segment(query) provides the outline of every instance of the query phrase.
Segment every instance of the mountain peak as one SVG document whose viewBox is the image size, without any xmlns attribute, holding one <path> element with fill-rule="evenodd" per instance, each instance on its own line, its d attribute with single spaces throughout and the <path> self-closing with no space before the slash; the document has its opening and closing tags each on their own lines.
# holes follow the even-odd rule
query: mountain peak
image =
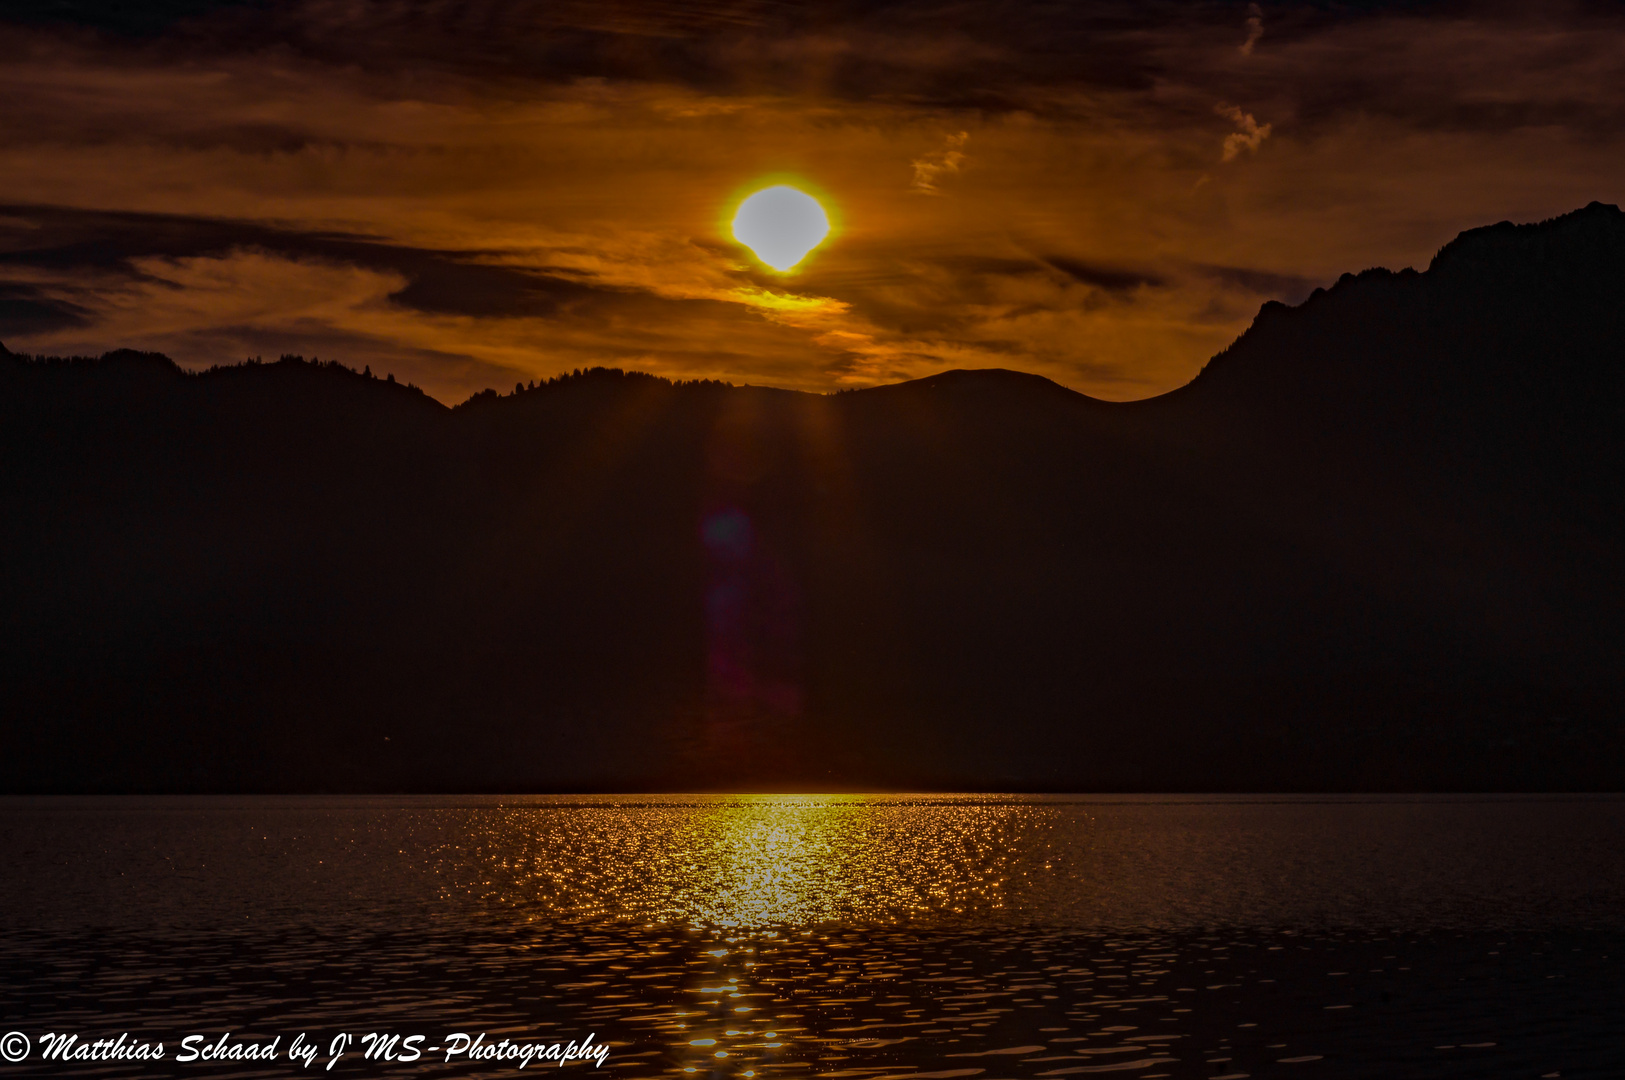
<svg viewBox="0 0 1625 1080">
<path fill-rule="evenodd" d="M 1430 272 L 1446 267 L 1503 262 L 1510 260 L 1539 264 L 1558 258 L 1569 259 L 1594 257 L 1604 251 L 1625 248 L 1625 213 L 1616 205 L 1594 201 L 1583 208 L 1535 223 L 1517 224 L 1507 221 L 1464 231 L 1440 249 L 1430 264 Z"/>
<path fill-rule="evenodd" d="M 1300 403 L 1332 400 L 1361 383 L 1371 392 L 1392 395 L 1403 385 L 1419 388 L 1436 380 L 1488 380 L 1508 388 L 1539 366 L 1546 375 L 1582 383 L 1613 366 L 1606 358 L 1620 319 L 1617 297 L 1625 284 L 1625 212 L 1616 206 L 1595 201 L 1582 209 L 1534 224 L 1503 223 L 1465 231 L 1441 249 L 1424 272 L 1375 268 L 1346 275 L 1293 308 L 1275 301 L 1264 304 L 1249 329 L 1204 368 L 1188 387 L 1200 393 L 1224 392 Z"/>
<path fill-rule="evenodd" d="M 1033 394 L 1071 399 L 1095 400 L 1040 375 L 1003 368 L 979 368 L 975 369 L 955 369 L 908 381 L 865 388 L 856 392 L 866 394 L 901 392 L 910 393 L 925 391 L 971 394 L 980 397 L 990 394 Z"/>
</svg>

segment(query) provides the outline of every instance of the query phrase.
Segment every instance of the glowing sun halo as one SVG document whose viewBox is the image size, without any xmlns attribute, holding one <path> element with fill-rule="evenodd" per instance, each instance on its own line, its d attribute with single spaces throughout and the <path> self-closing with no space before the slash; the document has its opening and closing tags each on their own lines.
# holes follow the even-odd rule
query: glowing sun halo
<svg viewBox="0 0 1625 1080">
<path fill-rule="evenodd" d="M 826 238 L 830 231 L 828 216 L 818 202 L 807 194 L 786 185 L 777 185 L 754 193 L 740 204 L 732 223 L 733 234 L 736 240 L 750 248 L 763 263 L 782 273 L 791 269 Z"/>
</svg>

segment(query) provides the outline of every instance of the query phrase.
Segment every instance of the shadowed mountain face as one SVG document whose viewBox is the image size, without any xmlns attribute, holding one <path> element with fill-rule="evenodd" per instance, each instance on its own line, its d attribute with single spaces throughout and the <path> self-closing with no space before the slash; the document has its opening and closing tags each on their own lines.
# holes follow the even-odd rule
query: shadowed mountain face
<svg viewBox="0 0 1625 1080">
<path fill-rule="evenodd" d="M 1617 789 L 1625 770 L 1625 607 L 1625 214 L 1597 204 L 1550 223 L 1473 230 L 1446 247 L 1426 273 L 1366 271 L 1292 309 L 1268 304 L 1249 331 L 1184 389 L 1146 402 L 1108 405 L 1013 371 L 969 371 L 829 397 L 595 371 L 447 410 L 414 389 L 291 359 L 188 376 L 153 354 L 46 362 L 0 356 L 0 707 L 4 790 L 464 790 L 923 786 L 1046 789 Z"/>
</svg>

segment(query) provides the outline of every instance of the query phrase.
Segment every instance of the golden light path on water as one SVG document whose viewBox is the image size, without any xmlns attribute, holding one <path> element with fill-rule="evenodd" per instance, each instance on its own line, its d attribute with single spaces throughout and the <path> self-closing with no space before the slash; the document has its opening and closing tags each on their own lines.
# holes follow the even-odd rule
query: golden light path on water
<svg viewBox="0 0 1625 1080">
<path fill-rule="evenodd" d="M 930 916 L 986 915 L 1004 908 L 1012 882 L 1036 856 L 1042 865 L 1054 812 L 1041 805 L 1000 804 L 978 796 L 923 799 L 864 795 L 744 795 L 647 800 L 602 798 L 573 804 L 505 809 L 477 833 L 476 850 L 453 861 L 462 873 L 479 866 L 484 880 L 460 883 L 487 901 L 530 911 L 538 918 L 617 919 L 736 929 L 800 926 L 836 921 L 884 924 Z"/>
<path fill-rule="evenodd" d="M 646 1024 L 656 1043 L 622 1041 L 616 1053 L 644 1055 L 670 1075 L 718 1080 L 755 1080 L 783 1070 L 812 1068 L 824 1075 L 856 1055 L 883 1052 L 899 1041 L 873 1034 L 848 1011 L 873 1001 L 869 979 L 896 980 L 924 956 L 909 958 L 884 936 L 920 919 L 993 916 L 1004 908 L 1010 888 L 1055 824 L 1049 808 L 975 796 L 918 798 L 863 795 L 747 795 L 683 798 L 585 800 L 578 805 L 516 808 L 505 812 L 481 834 L 484 901 L 528 911 L 539 924 L 561 919 L 588 928 L 581 940 L 600 961 L 611 957 L 618 924 L 638 942 L 597 978 L 570 973 L 555 989 L 597 997 L 580 1018 Z M 918 1030 L 939 1022 L 915 1008 L 890 1018 Z M 893 1069 L 889 1058 L 857 1070 L 863 1077 Z M 984 1014 L 971 1009 L 966 1022 L 991 1025 Z"/>
<path fill-rule="evenodd" d="M 884 808 L 858 796 L 801 797 L 758 796 L 710 816 L 705 828 L 714 868 L 708 888 L 679 892 L 674 907 L 696 921 L 716 926 L 749 927 L 815 923 L 852 915 L 885 921 L 941 909 L 962 910 L 965 904 L 998 908 L 1007 862 L 999 853 L 1002 818 L 985 807 L 958 807 L 905 845 L 898 843 Z M 967 877 L 943 876 L 956 867 L 969 872 Z"/>
<path fill-rule="evenodd" d="M 762 1080 L 779 1075 L 851 1080 L 1042 1080 L 1120 1073 L 1142 1080 L 1238 1080 L 1245 1076 L 1436 1076 L 1441 1054 L 1481 1056 L 1471 1075 L 1609 1075 L 1618 1051 L 1605 1023 L 1582 1046 L 1555 1019 L 1598 1012 L 1620 986 L 1617 932 L 1559 943 L 1529 927 L 1620 926 L 1625 803 L 1404 796 L 694 796 L 360 797 L 14 804 L 0 834 L 19 873 L 0 878 L 0 960 L 38 1030 L 234 1031 L 246 1038 L 305 1029 L 482 1032 L 490 1054 L 593 1037 L 608 1059 L 584 1058 L 569 1067 L 628 1080 Z M 427 1058 L 406 1072 L 429 1080 L 472 1075 L 469 1059 Z M 1372 1067 L 1315 1073 L 1339 1061 Z"/>
<path fill-rule="evenodd" d="M 608 1032 L 620 1073 L 688 1080 L 760 1080 L 789 1073 L 847 1080 L 1043 1080 L 1105 1073 L 1240 1080 L 1260 1069 L 1327 1061 L 1332 1037 L 1319 1026 L 1329 1010 L 1353 1009 L 1346 975 L 1364 970 L 1374 993 L 1411 977 L 1404 943 L 1386 934 L 1349 945 L 1336 930 L 1324 943 L 1283 927 L 1322 921 L 1340 903 L 1355 911 L 1389 896 L 1388 918 L 1408 906 L 1402 891 L 1412 887 L 1422 919 L 1440 907 L 1425 878 L 1449 862 L 1435 846 L 1415 853 L 1427 866 L 1404 873 L 1406 822 L 1452 820 L 1449 806 L 1269 804 L 1247 799 L 1044 796 L 735 795 L 556 799 L 475 811 L 450 833 L 459 843 L 444 852 L 447 899 L 469 899 L 507 924 L 516 915 L 534 927 L 534 944 L 517 945 L 550 1023 Z M 1306 970 L 1317 980 L 1293 1018 L 1277 982 L 1303 987 Z M 1531 975 L 1531 993 L 1551 991 L 1541 970 Z M 1493 1034 L 1466 1040 L 1478 1049 L 1495 1045 Z"/>
</svg>

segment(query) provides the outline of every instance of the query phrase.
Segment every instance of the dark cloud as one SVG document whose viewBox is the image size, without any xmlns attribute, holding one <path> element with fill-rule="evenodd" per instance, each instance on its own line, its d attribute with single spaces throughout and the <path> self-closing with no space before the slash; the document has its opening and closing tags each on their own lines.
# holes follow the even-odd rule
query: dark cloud
<svg viewBox="0 0 1625 1080">
<path fill-rule="evenodd" d="M 145 258 L 174 259 L 219 256 L 246 249 L 267 252 L 293 259 L 310 259 L 399 274 L 409 283 L 389 298 L 404 307 L 428 313 L 491 317 L 549 316 L 590 303 L 625 298 L 626 290 L 606 289 L 583 282 L 577 275 L 563 276 L 479 262 L 491 252 L 430 250 L 345 234 L 307 232 L 242 221 L 124 212 L 88 211 L 56 207 L 0 206 L 0 274 L 8 267 L 56 271 L 99 271 L 136 277 L 142 275 L 134 260 Z M 17 304 L 39 303 L 34 298 L 18 298 Z"/>
<path fill-rule="evenodd" d="M 1026 258 L 968 255 L 935 257 L 931 264 L 947 271 L 961 282 L 968 283 L 984 278 L 1021 277 L 1055 272 L 1072 281 L 1110 292 L 1121 293 L 1130 292 L 1143 286 L 1158 287 L 1167 283 L 1162 276 L 1147 271 L 1092 261 L 1068 255 L 1044 255 Z"/>
<path fill-rule="evenodd" d="M 172 30 L 177 24 L 234 9 L 264 8 L 266 0 L 86 0 L 7 0 L 4 11 L 4 21 L 28 24 L 64 24 L 121 34 L 141 36 Z"/>
<path fill-rule="evenodd" d="M 1497 6 L 1405 0 L 1256 4 L 1241 0 L 1117 0 L 968 4 L 950 0 L 829 0 L 811 5 L 739 0 L 678 4 L 657 0 L 451 0 L 249 3 L 218 0 L 14 0 L 0 15 L 0 22 L 76 26 L 163 38 L 150 47 L 175 58 L 277 50 L 417 89 L 433 73 L 454 73 L 500 93 L 523 94 L 525 85 L 602 81 L 680 86 L 713 95 L 786 94 L 1001 114 L 1065 115 L 1080 107 L 1071 92 L 1156 93 L 1161 109 L 1198 116 L 1220 101 L 1235 103 L 1265 123 L 1285 119 L 1311 126 L 1360 115 L 1394 116 L 1435 128 L 1476 130 L 1552 124 L 1590 131 L 1622 120 L 1625 95 L 1600 90 L 1625 74 L 1619 5 Z M 250 126 L 216 135 L 226 142 L 282 151 L 300 148 L 309 137 L 299 131 Z"/>
<path fill-rule="evenodd" d="M 89 313 L 82 307 L 51 295 L 38 287 L 29 284 L 0 282 L 0 335 L 36 333 L 89 325 Z"/>
<path fill-rule="evenodd" d="M 1050 255 L 1041 257 L 1043 264 L 1080 283 L 1114 293 L 1127 293 L 1143 287 L 1158 287 L 1165 284 L 1164 279 L 1154 274 L 1122 267 L 1098 264 L 1071 257 Z"/>
<path fill-rule="evenodd" d="M 1297 304 L 1306 299 L 1318 283 L 1305 276 L 1261 269 L 1203 264 L 1196 264 L 1191 268 L 1198 274 L 1246 292 L 1264 296 L 1290 304 Z"/>
<path fill-rule="evenodd" d="M 1178 26 L 1182 37 L 1209 39 L 1234 33 L 1246 17 L 1246 5 L 1224 0 L 1201 2 L 1111 0 L 1071 3 L 966 4 L 948 0 L 832 0 L 804 5 L 748 0 L 677 4 L 654 0 L 606 3 L 599 0 L 453 0 L 245 3 L 216 0 L 17 0 L 0 21 L 78 26 L 141 36 L 168 32 L 167 46 L 179 52 L 260 51 L 273 46 L 298 55 L 410 80 L 427 70 L 460 72 L 482 80 L 566 83 L 589 79 L 682 85 L 711 94 L 783 93 L 863 100 L 884 99 L 989 112 L 1050 111 L 1056 103 L 1031 90 L 1064 86 L 1148 90 L 1171 75 L 1167 35 L 1153 27 Z M 1313 8 L 1298 21 L 1340 18 L 1381 5 L 1340 5 L 1339 15 Z"/>
<path fill-rule="evenodd" d="M 323 138 L 309 131 L 288 125 L 265 123 L 244 123 L 190 131 L 154 133 L 150 141 L 177 149 L 197 151 L 224 149 L 250 154 L 296 154 L 309 151 L 353 149 L 367 145 L 355 140 L 341 141 Z"/>
</svg>

